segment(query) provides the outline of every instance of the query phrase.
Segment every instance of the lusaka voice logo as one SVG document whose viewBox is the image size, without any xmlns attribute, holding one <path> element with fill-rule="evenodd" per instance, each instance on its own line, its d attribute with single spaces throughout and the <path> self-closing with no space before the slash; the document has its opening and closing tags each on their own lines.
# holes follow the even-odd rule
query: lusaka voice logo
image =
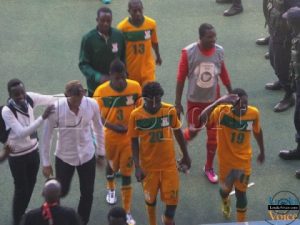
<svg viewBox="0 0 300 225">
<path fill-rule="evenodd" d="M 286 221 L 286 225 L 293 223 L 295 220 L 299 218 L 299 200 L 297 196 L 293 193 L 289 191 L 282 191 L 275 193 L 272 197 L 270 196 L 268 200 L 268 217 L 271 218 L 265 221 L 269 223 L 269 224 L 273 225 L 277 224 L 272 220 L 281 220 Z"/>
</svg>

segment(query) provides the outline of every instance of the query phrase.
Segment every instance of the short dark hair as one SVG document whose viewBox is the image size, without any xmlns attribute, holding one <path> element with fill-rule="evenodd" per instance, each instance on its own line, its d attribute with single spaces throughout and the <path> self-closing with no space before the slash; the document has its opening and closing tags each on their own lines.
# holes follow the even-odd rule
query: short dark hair
<svg viewBox="0 0 300 225">
<path fill-rule="evenodd" d="M 107 218 L 109 222 L 112 218 L 119 219 L 123 219 L 125 223 L 127 220 L 126 216 L 126 212 L 123 208 L 119 207 L 113 207 L 113 209 L 112 207 L 108 213 Z"/>
<path fill-rule="evenodd" d="M 9 80 L 7 84 L 7 89 L 9 94 L 10 92 L 12 87 L 13 87 L 17 86 L 21 84 L 24 86 L 24 83 L 20 80 L 16 78 Z"/>
<path fill-rule="evenodd" d="M 97 16 L 98 18 L 101 12 L 104 13 L 108 13 L 112 15 L 112 12 L 110 8 L 104 6 L 104 7 L 99 8 L 97 12 Z"/>
<path fill-rule="evenodd" d="M 164 95 L 164 91 L 160 84 L 161 83 L 155 82 L 148 82 L 143 88 L 142 92 L 142 96 L 145 97 L 152 98 L 158 96 L 162 97 Z"/>
<path fill-rule="evenodd" d="M 112 61 L 110 65 L 110 74 L 116 73 L 120 73 L 121 74 L 126 72 L 125 66 L 123 62 L 119 59 L 116 59 Z"/>
<path fill-rule="evenodd" d="M 244 96 L 248 96 L 248 95 L 244 89 L 240 88 L 236 88 L 234 89 L 233 89 L 231 93 L 234 94 L 238 95 L 240 98 Z"/>
<path fill-rule="evenodd" d="M 210 30 L 215 29 L 214 26 L 208 23 L 204 23 L 200 25 L 199 30 L 199 36 L 200 38 L 204 37 L 207 30 Z"/>
<path fill-rule="evenodd" d="M 143 7 L 143 4 L 141 0 L 129 0 L 128 3 L 128 10 L 131 6 L 131 4 L 136 3 L 140 3 Z"/>
</svg>

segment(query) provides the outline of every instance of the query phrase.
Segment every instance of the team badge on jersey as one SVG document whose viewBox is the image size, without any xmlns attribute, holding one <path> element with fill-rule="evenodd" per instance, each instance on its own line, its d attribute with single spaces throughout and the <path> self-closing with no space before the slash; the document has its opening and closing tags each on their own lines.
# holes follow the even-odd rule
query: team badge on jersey
<svg viewBox="0 0 300 225">
<path fill-rule="evenodd" d="M 212 87 L 214 83 L 215 71 L 215 67 L 214 63 L 209 62 L 201 63 L 201 64 L 195 68 L 194 74 L 198 76 L 197 81 L 197 85 L 202 88 L 210 88 Z"/>
<path fill-rule="evenodd" d="M 126 105 L 133 105 L 134 103 L 134 101 L 133 96 L 126 96 Z"/>
<path fill-rule="evenodd" d="M 146 30 L 145 33 L 144 39 L 145 38 L 146 39 L 150 39 L 151 37 L 151 31 L 150 30 Z"/>
<path fill-rule="evenodd" d="M 112 51 L 113 53 L 117 53 L 118 51 L 118 43 L 112 43 Z"/>
<path fill-rule="evenodd" d="M 162 117 L 161 120 L 161 127 L 166 127 L 170 125 L 169 118 L 170 117 Z"/>
<path fill-rule="evenodd" d="M 244 123 L 241 123 L 241 128 L 240 126 L 239 130 L 247 131 L 251 131 L 252 130 L 253 122 L 254 121 L 244 121 Z"/>
</svg>

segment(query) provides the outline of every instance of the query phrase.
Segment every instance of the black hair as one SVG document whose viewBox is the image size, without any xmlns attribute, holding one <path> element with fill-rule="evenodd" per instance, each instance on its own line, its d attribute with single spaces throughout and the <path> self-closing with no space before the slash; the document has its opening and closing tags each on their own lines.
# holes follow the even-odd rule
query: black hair
<svg viewBox="0 0 300 225">
<path fill-rule="evenodd" d="M 112 12 L 110 8 L 104 6 L 104 7 L 99 8 L 97 12 L 97 16 L 98 18 L 101 12 L 104 13 L 108 13 L 112 15 Z"/>
<path fill-rule="evenodd" d="M 24 86 L 23 82 L 20 80 L 15 78 L 10 80 L 9 80 L 7 84 L 7 89 L 9 94 L 10 92 L 12 87 L 14 87 L 20 85 L 20 84 Z"/>
<path fill-rule="evenodd" d="M 125 223 L 127 220 L 126 216 L 126 212 L 123 208 L 119 207 L 113 207 L 113 209 L 112 207 L 108 213 L 107 218 L 109 222 L 112 218 L 119 219 L 123 219 Z"/>
<path fill-rule="evenodd" d="M 211 30 L 214 29 L 214 26 L 208 23 L 204 23 L 200 25 L 199 30 L 199 36 L 200 38 L 204 37 L 207 30 Z"/>
<path fill-rule="evenodd" d="M 244 96 L 248 96 L 245 90 L 241 88 L 236 88 L 232 90 L 231 94 L 235 94 L 239 96 L 240 98 Z"/>
<path fill-rule="evenodd" d="M 132 3 L 140 3 L 143 7 L 143 4 L 141 0 L 129 0 L 128 3 L 128 9 L 129 9 Z"/>
<path fill-rule="evenodd" d="M 125 74 L 126 71 L 124 63 L 119 59 L 118 58 L 114 60 L 113 60 L 110 65 L 110 74 L 116 73 Z"/>
<path fill-rule="evenodd" d="M 162 97 L 164 95 L 164 91 L 160 84 L 161 83 L 155 82 L 148 82 L 143 88 L 142 92 L 142 96 L 145 97 L 152 98 L 158 96 Z"/>
</svg>

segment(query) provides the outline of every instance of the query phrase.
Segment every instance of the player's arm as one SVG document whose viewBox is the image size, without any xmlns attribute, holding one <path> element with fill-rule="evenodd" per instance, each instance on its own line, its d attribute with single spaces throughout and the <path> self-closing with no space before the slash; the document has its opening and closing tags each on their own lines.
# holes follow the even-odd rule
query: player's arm
<svg viewBox="0 0 300 225">
<path fill-rule="evenodd" d="M 128 128 L 128 136 L 131 137 L 131 144 L 133 159 L 135 167 L 135 175 L 138 182 L 140 182 L 144 179 L 145 175 L 140 165 L 139 154 L 140 149 L 139 146 L 140 146 L 139 139 L 139 134 L 136 128 L 135 117 L 133 112 L 132 112 L 129 119 Z"/>
<path fill-rule="evenodd" d="M 161 65 L 162 63 L 162 61 L 159 50 L 159 44 L 157 43 L 153 43 L 152 41 L 152 47 L 155 53 L 156 57 L 156 63 L 157 65 Z"/>
<path fill-rule="evenodd" d="M 199 119 L 201 127 L 201 128 L 205 126 L 207 123 L 209 119 L 211 114 L 216 107 L 221 104 L 231 104 L 233 105 L 237 102 L 239 98 L 237 95 L 233 94 L 228 94 L 230 95 L 225 95 L 220 98 L 210 105 L 204 109 L 200 115 Z"/>
<path fill-rule="evenodd" d="M 92 109 L 94 114 L 92 118 L 92 129 L 95 135 L 96 141 L 96 156 L 100 159 L 104 159 L 105 151 L 104 136 L 104 132 L 103 125 L 101 119 L 97 102 L 94 99 L 92 102 Z M 100 164 L 101 166 L 101 163 Z"/>
<path fill-rule="evenodd" d="M 141 182 L 145 177 L 145 175 L 143 171 L 140 166 L 139 155 L 139 138 L 137 137 L 133 137 L 131 140 L 132 149 L 134 165 L 135 165 L 135 175 L 138 182 Z"/>
<path fill-rule="evenodd" d="M 222 82 L 226 88 L 228 93 L 231 93 L 232 92 L 232 88 L 229 74 L 228 72 L 224 61 L 222 61 L 221 66 L 221 70 L 220 77 L 222 81 Z"/>
<path fill-rule="evenodd" d="M 10 107 L 4 107 L 2 111 L 2 116 L 5 123 L 11 130 L 13 130 L 17 137 L 18 138 L 24 138 L 34 133 L 43 122 L 44 120 L 48 118 L 48 116 L 54 113 L 54 107 L 55 106 L 51 105 L 45 109 L 44 113 L 32 122 L 27 126 L 23 126 L 9 108 Z"/>
<path fill-rule="evenodd" d="M 185 80 L 187 76 L 188 72 L 188 68 L 187 53 L 185 50 L 182 50 L 178 66 L 177 78 L 176 89 L 176 94 L 175 105 L 177 113 L 178 118 L 180 118 L 180 115 L 184 113 L 183 107 L 181 103 L 182 96 L 184 87 Z"/>
<path fill-rule="evenodd" d="M 261 128 L 260 130 L 257 134 L 257 132 L 253 132 L 255 138 L 260 150 L 260 154 L 258 155 L 257 160 L 259 163 L 263 163 L 265 159 L 265 152 L 264 148 L 263 133 Z"/>
<path fill-rule="evenodd" d="M 181 129 L 174 129 L 173 132 L 177 142 L 179 144 L 182 154 L 183 158 L 179 160 L 181 161 L 179 162 L 181 166 L 185 165 L 186 167 L 187 168 L 183 168 L 183 172 L 187 172 L 187 170 L 189 170 L 191 166 L 191 160 L 188 153 L 186 141 L 184 139 L 183 134 Z"/>
<path fill-rule="evenodd" d="M 9 145 L 5 145 L 3 149 L 3 152 L 0 156 L 0 162 L 3 162 L 9 155 L 12 151 L 11 147 Z"/>
<path fill-rule="evenodd" d="M 53 132 L 58 120 L 59 119 L 54 117 L 59 114 L 54 114 L 44 121 L 44 124 L 42 132 L 41 141 L 40 154 L 42 162 L 43 168 L 42 172 L 43 172 L 44 177 L 48 178 L 51 176 L 53 176 L 53 171 L 50 158 L 50 154 L 52 139 Z"/>
<path fill-rule="evenodd" d="M 97 83 L 101 83 L 101 78 L 106 76 L 104 75 L 106 74 L 101 74 L 100 72 L 96 70 L 91 66 L 92 54 L 92 50 L 89 46 L 88 40 L 84 37 L 83 38 L 81 44 L 80 52 L 79 57 L 79 68 L 85 77 L 89 80 L 93 80 Z"/>
<path fill-rule="evenodd" d="M 128 130 L 126 126 L 119 124 L 114 124 L 109 122 L 104 118 L 102 116 L 101 120 L 102 118 L 102 122 L 106 128 L 107 128 L 114 131 L 114 132 L 121 133 L 126 133 L 127 131 Z"/>
</svg>

